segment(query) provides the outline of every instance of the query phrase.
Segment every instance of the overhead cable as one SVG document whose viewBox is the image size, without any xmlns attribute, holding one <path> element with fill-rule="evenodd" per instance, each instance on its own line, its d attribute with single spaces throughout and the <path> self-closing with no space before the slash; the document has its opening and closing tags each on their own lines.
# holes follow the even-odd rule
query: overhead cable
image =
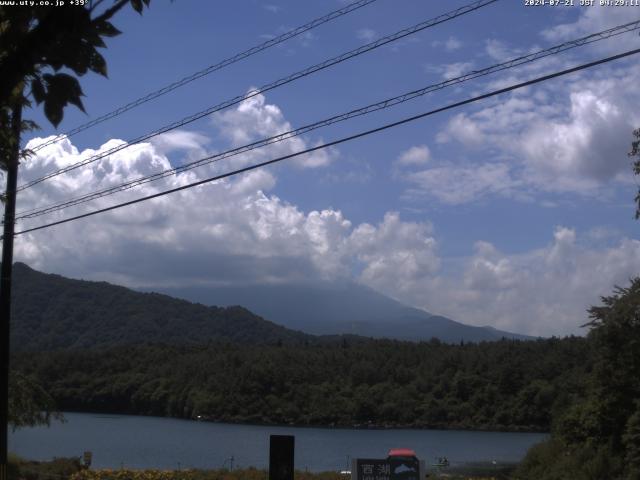
<svg viewBox="0 0 640 480">
<path fill-rule="evenodd" d="M 169 169 L 130 180 L 124 183 L 89 193 L 44 207 L 38 207 L 17 213 L 16 220 L 36 217 L 81 204 L 123 191 L 205 165 L 295 137 L 323 127 L 394 106 L 439 90 L 490 74 L 519 66 L 581 46 L 640 29 L 640 20 L 629 23 L 576 39 L 542 50 L 525 55 L 481 69 L 477 70 L 416 90 L 318 121 L 308 125 L 209 156 Z"/>
<path fill-rule="evenodd" d="M 156 130 L 114 147 L 76 163 L 69 165 L 17 187 L 17 191 L 24 190 L 51 178 L 74 170 L 129 147 L 186 125 L 211 114 L 233 106 L 243 101 L 297 80 L 390 43 L 423 30 L 466 14 L 498 1 L 500 0 L 479 0 L 477 1 L 395 33 L 384 37 L 300 71 L 251 91 L 244 95 L 240 95 L 194 114 Z"/>
<path fill-rule="evenodd" d="M 110 112 L 61 134 L 34 148 L 34 152 L 52 144 L 81 132 L 122 114 L 132 109 L 157 98 L 185 85 L 212 73 L 293 38 L 324 24 L 372 3 L 378 0 L 358 0 L 332 12 L 266 41 L 262 43 L 207 67 L 133 101 Z"/>
<path fill-rule="evenodd" d="M 136 204 L 215 181 L 233 176 L 302 155 L 347 142 L 405 124 L 442 112 L 522 88 L 599 65 L 640 53 L 640 49 L 635 49 L 626 52 L 539 77 L 461 101 L 407 118 L 323 144 L 256 164 L 204 179 L 161 192 L 132 200 L 46 224 L 16 232 L 14 235 L 20 235 L 44 229 L 78 220 Z"/>
</svg>

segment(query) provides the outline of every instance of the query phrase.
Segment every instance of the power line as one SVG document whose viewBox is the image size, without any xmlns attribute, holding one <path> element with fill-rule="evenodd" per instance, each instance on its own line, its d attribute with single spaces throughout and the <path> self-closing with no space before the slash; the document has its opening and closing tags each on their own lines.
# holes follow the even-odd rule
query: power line
<svg viewBox="0 0 640 480">
<path fill-rule="evenodd" d="M 16 220 L 28 218 L 33 218 L 87 202 L 120 192 L 176 174 L 247 152 L 264 146 L 283 141 L 326 126 L 397 105 L 435 91 L 473 79 L 522 65 L 581 46 L 589 44 L 636 30 L 640 28 L 639 20 L 559 44 L 555 46 L 506 61 L 483 69 L 477 70 L 416 90 L 353 110 L 292 130 L 219 153 L 212 155 L 166 170 L 138 178 L 98 191 L 93 192 L 45 207 L 37 207 L 21 212 L 17 215 Z"/>
<path fill-rule="evenodd" d="M 59 135 L 33 149 L 34 152 L 59 141 L 64 138 L 72 136 L 110 119 L 118 116 L 134 108 L 157 98 L 178 88 L 228 66 L 295 37 L 333 20 L 372 3 L 378 0 L 358 0 L 342 8 L 329 13 L 306 24 L 293 29 L 242 52 L 207 67 L 133 101 L 108 113 Z"/>
<path fill-rule="evenodd" d="M 83 214 L 31 228 L 14 233 L 14 236 L 32 232 L 118 209 L 177 192 L 253 170 L 291 158 L 347 142 L 411 122 L 416 120 L 478 101 L 565 75 L 640 53 L 640 49 L 635 49 L 626 52 L 543 76 L 461 101 L 375 128 L 349 136 L 321 145 L 259 163 L 168 190 Z"/>
<path fill-rule="evenodd" d="M 184 118 L 150 133 L 146 134 L 126 143 L 112 148 L 106 151 L 43 176 L 18 187 L 17 191 L 24 190 L 51 178 L 76 169 L 141 142 L 193 122 L 208 115 L 239 103 L 247 99 L 289 83 L 319 71 L 383 46 L 387 44 L 423 30 L 466 14 L 498 1 L 499 0 L 479 0 L 472 3 L 379 39 L 350 51 L 329 59 L 254 90 L 244 95 L 239 95 L 231 99 Z"/>
</svg>

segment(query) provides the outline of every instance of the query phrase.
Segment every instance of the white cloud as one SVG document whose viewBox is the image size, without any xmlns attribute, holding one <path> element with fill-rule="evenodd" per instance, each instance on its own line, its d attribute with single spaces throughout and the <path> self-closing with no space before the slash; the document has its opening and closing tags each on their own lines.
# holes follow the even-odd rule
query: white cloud
<svg viewBox="0 0 640 480">
<path fill-rule="evenodd" d="M 601 295 L 609 294 L 615 284 L 626 285 L 629 278 L 640 272 L 640 241 L 620 237 L 615 244 L 602 248 L 584 246 L 573 229 L 559 226 L 554 233 L 552 242 L 544 248 L 518 254 L 504 254 L 488 242 L 477 241 L 474 254 L 462 261 L 460 273 L 446 272 L 433 267 L 438 265 L 436 260 L 421 263 L 412 261 L 413 268 L 406 269 L 406 275 L 399 274 L 403 269 L 396 270 L 396 275 L 371 275 L 361 277 L 366 283 L 403 301 L 424 308 L 429 311 L 480 326 L 489 325 L 505 330 L 544 336 L 586 333 L 579 327 L 587 321 L 587 308 L 598 303 Z"/>
<path fill-rule="evenodd" d="M 598 32 L 620 25 L 625 24 L 637 17 L 637 6 L 600 6 L 597 0 L 594 5 L 587 8 L 582 8 L 578 17 L 575 21 L 557 25 L 542 31 L 541 35 L 548 41 L 563 41 Z M 615 49 L 619 48 L 619 42 L 615 41 L 611 42 L 605 42 L 598 44 L 598 48 L 602 48 Z"/>
<path fill-rule="evenodd" d="M 454 78 L 460 76 L 468 71 L 472 70 L 473 64 L 472 62 L 455 62 L 457 63 L 446 64 L 439 68 L 441 74 L 444 79 Z"/>
<path fill-rule="evenodd" d="M 131 286 L 166 286 L 202 284 L 243 284 L 257 282 L 293 282 L 315 279 L 353 278 L 405 302 L 468 323 L 493 326 L 519 332 L 544 335 L 579 332 L 578 326 L 585 321 L 585 309 L 640 270 L 640 241 L 617 237 L 615 233 L 589 232 L 583 238 L 570 228 L 558 226 L 549 245 L 520 254 L 504 253 L 485 241 L 476 243 L 475 252 L 461 262 L 459 270 L 448 270 L 438 251 L 438 242 L 431 223 L 403 221 L 398 213 L 387 212 L 379 222 L 356 224 L 337 209 L 323 208 L 306 212 L 271 193 L 278 179 L 267 169 L 183 191 L 113 212 L 16 237 L 15 258 L 43 270 L 81 278 L 106 280 Z M 208 142 L 207 137 L 189 136 L 186 132 L 157 143 L 143 143 L 114 154 L 91 165 L 54 178 L 20 194 L 18 211 L 46 204 L 170 167 L 167 148 L 198 149 Z M 410 180 L 416 187 L 452 204 L 466 201 L 465 190 L 477 197 L 485 195 L 515 195 L 521 186 L 505 163 L 488 162 L 479 166 L 440 164 L 416 173 Z M 279 108 L 257 99 L 215 119 L 230 144 L 288 127 Z M 93 155 L 93 150 L 80 151 L 67 139 L 38 151 L 21 169 L 21 182 Z M 209 176 L 219 165 L 185 172 L 96 203 L 95 208 L 146 195 Z M 84 206 L 46 217 L 49 222 L 88 210 Z M 418 146 L 414 157 L 421 161 L 428 156 Z M 19 223 L 18 229 L 40 224 L 39 220 Z M 298 150 L 299 144 L 276 147 L 284 151 Z M 98 149 L 104 150 L 122 141 L 113 139 Z M 273 154 L 253 152 L 252 159 L 257 160 Z"/>
<path fill-rule="evenodd" d="M 360 40 L 365 41 L 363 42 L 369 43 L 375 40 L 378 36 L 376 31 L 372 29 L 368 28 L 364 28 L 356 31 L 356 37 Z"/>
<path fill-rule="evenodd" d="M 452 36 L 450 37 L 449 37 L 445 43 L 445 47 L 447 51 L 453 51 L 458 49 L 462 47 L 462 42 L 456 38 Z"/>
<path fill-rule="evenodd" d="M 449 36 L 447 40 L 441 41 L 433 41 L 431 44 L 432 47 L 437 48 L 444 47 L 445 51 L 451 52 L 457 50 L 461 48 L 463 44 L 459 39 L 453 36 Z"/>
<path fill-rule="evenodd" d="M 436 241 L 431 235 L 431 225 L 424 223 L 401 222 L 398 213 L 387 213 L 379 225 L 362 224 L 355 229 L 347 241 L 351 251 L 364 266 L 358 278 L 364 283 L 374 288 L 389 292 L 389 286 L 393 285 L 392 294 L 411 288 L 413 284 L 420 283 L 438 270 L 440 261 L 436 253 Z"/>
<path fill-rule="evenodd" d="M 319 38 L 317 34 L 313 33 L 314 32 L 307 31 L 300 36 L 302 46 L 307 47 L 311 45 L 311 43 Z"/>
<path fill-rule="evenodd" d="M 476 322 L 537 334 L 562 334 L 567 332 L 580 333 L 579 326 L 587 320 L 586 310 L 590 305 L 598 303 L 599 296 L 608 294 L 614 284 L 624 284 L 640 270 L 640 242 L 623 238 L 614 246 L 602 249 L 588 249 L 579 244 L 575 230 L 559 226 L 554 233 L 553 243 L 544 248 L 518 255 L 509 255 L 498 252 L 493 246 L 479 243 L 475 255 L 467 262 L 463 277 L 464 290 L 462 296 L 453 291 L 451 311 L 457 310 L 459 314 L 482 305 L 483 313 L 476 316 Z"/>
<path fill-rule="evenodd" d="M 539 120 L 531 126 L 530 134 L 522 138 L 522 145 L 528 167 L 532 172 L 541 187 L 552 179 L 554 188 L 565 190 L 585 190 L 596 187 L 601 183 L 613 178 L 629 165 L 625 155 L 629 147 L 630 133 L 634 127 L 629 116 L 623 114 L 623 106 L 618 103 L 619 99 L 607 98 L 602 90 L 598 95 L 594 91 L 572 92 L 570 97 L 571 109 L 568 118 L 549 121 Z"/>
<path fill-rule="evenodd" d="M 264 95 L 259 94 L 246 99 L 235 109 L 212 115 L 215 126 L 219 128 L 224 138 L 230 139 L 231 147 L 238 147 L 260 139 L 279 135 L 293 129 L 292 125 L 285 119 L 279 107 L 273 104 L 267 104 Z M 294 137 L 259 150 L 260 153 L 249 153 L 233 159 L 236 164 L 244 164 L 253 163 L 256 156 L 264 156 L 264 152 L 268 152 L 272 158 L 304 150 L 312 146 L 322 145 L 322 141 L 317 141 L 310 145 L 300 137 Z M 291 160 L 293 164 L 305 168 L 314 168 L 326 166 L 336 157 L 336 151 L 331 149 L 322 149 Z"/>
<path fill-rule="evenodd" d="M 507 47 L 507 45 L 500 41 L 496 39 L 488 39 L 485 44 L 485 52 L 490 58 L 499 62 L 503 62 L 508 60 L 514 57 L 516 52 Z"/>
<path fill-rule="evenodd" d="M 513 179 L 508 165 L 501 163 L 486 163 L 484 164 L 467 166 L 445 165 L 407 173 L 402 177 L 411 185 L 405 195 L 412 196 L 428 196 L 433 197 L 445 204 L 456 205 L 470 202 L 491 194 L 495 195 L 510 196 L 515 195 L 519 182 Z"/>
<path fill-rule="evenodd" d="M 480 124 L 472 119 L 466 114 L 456 114 L 447 124 L 446 128 L 436 135 L 436 141 L 439 143 L 446 143 L 450 141 L 458 141 L 468 146 L 477 146 L 482 144 L 484 140 L 484 134 Z"/>
<path fill-rule="evenodd" d="M 606 68 L 571 78 L 571 82 L 545 84 L 488 102 L 473 112 L 455 114 L 435 137 L 438 143 L 460 143 L 471 152 L 482 152 L 494 157 L 507 158 L 517 173 L 516 180 L 532 191 L 601 196 L 616 184 L 628 183 L 630 176 L 629 160 L 626 154 L 630 146 L 632 130 L 640 123 L 640 115 L 634 107 L 640 99 L 640 93 L 632 86 L 640 71 L 640 67 L 631 65 Z"/>
<path fill-rule="evenodd" d="M 96 217 L 19 237 L 16 246 L 16 258 L 21 258 L 35 267 L 70 275 L 124 281 L 129 285 L 149 284 L 163 277 L 166 282 L 199 281 L 212 277 L 217 281 L 245 281 L 249 278 L 270 281 L 324 274 L 328 267 L 338 268 L 340 264 L 315 255 L 324 248 L 316 241 L 323 228 L 329 230 L 339 223 L 340 212 L 330 210 L 319 212 L 321 222 L 316 221 L 314 212 L 304 214 L 297 208 L 266 192 L 275 186 L 276 177 L 268 169 L 255 171 L 235 178 L 204 185 Z M 174 161 L 167 156 L 173 152 L 201 153 L 210 141 L 204 134 L 185 131 L 175 131 L 155 138 L 152 142 L 135 145 L 65 174 L 53 178 L 35 188 L 25 190 L 19 197 L 18 212 L 66 200 L 84 193 L 114 186 L 129 180 L 171 168 Z M 214 123 L 230 144 L 236 145 L 291 129 L 277 106 L 266 103 L 261 94 L 244 102 L 233 110 L 214 116 Z M 168 177 L 93 203 L 91 209 L 98 208 L 183 185 L 236 166 L 252 163 L 302 150 L 311 145 L 303 138 L 295 138 L 232 159 Z M 79 151 L 68 138 L 41 150 L 20 168 L 22 183 L 122 144 L 122 140 L 111 140 L 96 150 Z M 21 221 L 20 229 L 89 211 L 88 204 L 36 219 Z M 320 151 L 297 161 L 299 167 L 316 167 L 327 164 L 334 154 Z M 282 269 L 271 271 L 278 257 L 283 257 Z M 26 147 L 32 147 L 43 139 L 33 139 Z M 254 267 L 249 259 L 259 257 Z M 333 251 L 321 255 L 329 258 Z"/>
<path fill-rule="evenodd" d="M 275 14 L 279 13 L 282 9 L 283 8 L 279 6 L 274 4 L 267 4 L 263 5 L 263 8 L 268 11 Z"/>
<path fill-rule="evenodd" d="M 216 282 L 279 281 L 316 277 L 331 268 L 339 269 L 340 263 L 330 262 L 332 253 L 321 240 L 336 229 L 348 227 L 337 210 L 305 213 L 275 196 L 262 193 L 275 185 L 275 177 L 266 170 L 259 170 L 228 180 L 205 185 L 124 209 L 19 237 L 16 242 L 16 256 L 38 268 L 81 277 L 123 281 L 132 286 L 155 285 L 160 277 L 165 284 L 180 284 L 209 281 Z M 87 168 L 57 177 L 48 182 L 37 192 L 33 189 L 26 190 L 20 199 L 19 210 L 64 199 L 71 194 L 111 185 L 169 165 L 168 159 L 149 144 L 142 144 L 113 155 Z M 67 140 L 53 148 L 42 149 L 23 171 L 24 180 L 45 165 L 69 163 L 59 152 L 66 149 L 68 158 L 77 150 Z M 117 202 L 149 194 L 198 179 L 201 172 L 192 171 L 167 178 L 119 195 Z M 47 221 L 66 217 L 69 213 L 47 216 Z M 116 200 L 101 199 L 95 206 L 105 206 Z M 76 207 L 74 214 L 86 211 L 85 207 Z M 20 228 L 41 222 L 21 223 Z"/>
<path fill-rule="evenodd" d="M 414 146 L 403 152 L 398 158 L 395 162 L 396 165 L 403 166 L 414 166 L 423 165 L 429 162 L 430 156 L 430 152 L 429 148 L 425 145 L 421 145 L 417 146 Z"/>
<path fill-rule="evenodd" d="M 419 279 L 422 271 L 437 269 L 438 260 L 428 224 L 402 222 L 396 213 L 388 213 L 379 225 L 362 224 L 355 227 L 340 211 L 331 209 L 305 212 L 273 195 L 263 193 L 275 186 L 275 177 L 266 170 L 257 170 L 236 178 L 205 185 L 87 220 L 79 221 L 17 237 L 15 259 L 25 261 L 36 268 L 82 278 L 104 279 L 132 286 L 157 286 L 214 283 L 278 282 L 351 276 L 355 267 L 362 279 L 374 284 L 382 278 Z M 151 143 L 131 147 L 69 174 L 56 177 L 45 183 L 39 191 L 28 188 L 20 198 L 19 210 L 64 199 L 70 194 L 112 185 L 151 171 L 169 167 L 169 160 Z M 39 151 L 22 170 L 22 181 L 34 178 L 43 172 L 91 155 L 92 151 L 79 152 L 68 139 Z M 119 201 L 153 193 L 200 178 L 201 172 L 193 171 L 172 176 L 118 196 Z M 58 213 L 46 218 L 48 222 L 65 217 L 70 213 Z M 101 199 L 93 207 L 107 206 L 113 200 Z M 21 222 L 20 229 L 40 222 Z M 74 213 L 87 212 L 87 207 L 76 207 Z M 43 140 L 35 139 L 27 146 L 33 146 Z M 118 141 L 112 141 L 101 148 L 106 148 Z"/>
<path fill-rule="evenodd" d="M 206 146 L 210 143 L 210 139 L 205 135 L 195 132 L 180 130 L 174 130 L 160 135 L 151 139 L 151 143 L 155 146 L 158 152 L 166 154 L 175 151 L 188 151 L 192 156 L 203 156 L 206 152 Z"/>
</svg>

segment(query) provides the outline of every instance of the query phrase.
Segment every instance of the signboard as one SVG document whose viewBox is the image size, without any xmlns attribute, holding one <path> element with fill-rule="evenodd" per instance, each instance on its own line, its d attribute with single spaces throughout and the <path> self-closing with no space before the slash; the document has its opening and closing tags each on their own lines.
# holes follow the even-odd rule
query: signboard
<svg viewBox="0 0 640 480">
<path fill-rule="evenodd" d="M 421 480 L 424 476 L 424 462 L 420 461 L 414 457 L 390 457 L 386 459 L 353 459 L 351 475 L 352 480 Z"/>
<path fill-rule="evenodd" d="M 90 451 L 84 451 L 83 456 L 83 461 L 84 465 L 88 467 L 91 465 L 92 459 L 92 452 Z"/>
</svg>

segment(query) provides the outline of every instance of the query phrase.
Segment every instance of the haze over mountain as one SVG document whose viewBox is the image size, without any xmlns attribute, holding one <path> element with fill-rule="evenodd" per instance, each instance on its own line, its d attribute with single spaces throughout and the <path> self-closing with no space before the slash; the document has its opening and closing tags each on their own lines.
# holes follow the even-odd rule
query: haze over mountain
<svg viewBox="0 0 640 480">
<path fill-rule="evenodd" d="M 384 337 L 410 341 L 429 340 L 434 337 L 446 342 L 473 341 L 490 341 L 504 338 L 531 339 L 531 337 L 498 330 L 491 327 L 479 327 L 467 325 L 405 305 L 370 288 L 351 282 L 327 283 L 256 285 L 237 287 L 162 288 L 162 292 L 172 296 L 207 305 L 241 305 L 267 319 L 285 327 L 317 335 L 338 334 L 352 334 L 380 338 Z"/>
<path fill-rule="evenodd" d="M 353 283 L 265 286 L 249 286 L 241 288 L 224 288 L 166 289 L 164 293 L 140 292 L 107 283 L 69 279 L 58 275 L 39 272 L 21 263 L 15 263 L 12 296 L 12 349 L 28 351 L 158 343 L 185 345 L 220 341 L 257 344 L 320 342 L 334 340 L 313 335 L 352 334 L 373 337 L 385 337 L 406 340 L 429 340 L 434 337 L 446 342 L 497 340 L 501 338 L 529 338 L 485 327 L 472 327 L 404 305 L 371 289 Z"/>
</svg>

